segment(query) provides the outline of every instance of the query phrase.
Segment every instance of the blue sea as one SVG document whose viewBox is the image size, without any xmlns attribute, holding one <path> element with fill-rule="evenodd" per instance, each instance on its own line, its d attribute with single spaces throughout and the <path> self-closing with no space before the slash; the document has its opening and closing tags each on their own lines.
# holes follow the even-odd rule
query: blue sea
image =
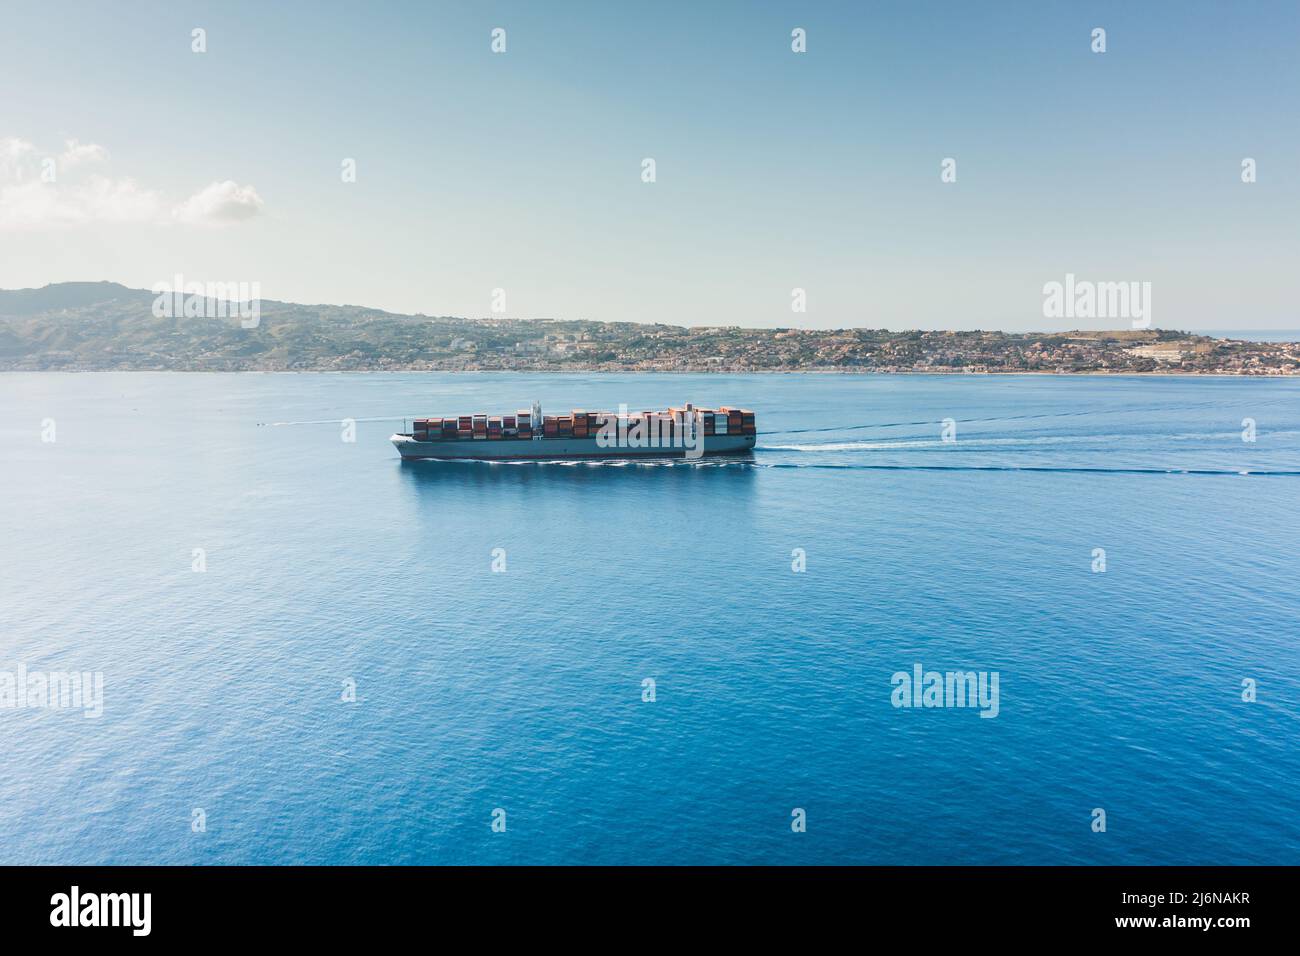
<svg viewBox="0 0 1300 956">
<path fill-rule="evenodd" d="M 0 862 L 34 864 L 597 864 L 1300 864 L 1300 380 L 1191 377 L 121 373 L 0 375 L 0 672 L 103 674 L 102 715 L 73 707 L 0 706 Z M 546 409 L 738 404 L 756 410 L 760 437 L 752 460 L 724 463 L 401 463 L 387 439 L 403 416 L 513 410 L 539 398 Z M 928 670 L 998 674 L 998 716 L 969 707 L 894 707 L 895 673 Z"/>
</svg>

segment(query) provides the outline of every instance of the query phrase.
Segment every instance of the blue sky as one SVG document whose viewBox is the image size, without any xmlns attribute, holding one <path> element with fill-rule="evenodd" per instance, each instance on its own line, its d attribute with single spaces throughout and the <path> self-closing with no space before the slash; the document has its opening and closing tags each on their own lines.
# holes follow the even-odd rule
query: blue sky
<svg viewBox="0 0 1300 956">
<path fill-rule="evenodd" d="M 6 93 L 0 112 L 0 212 L 0 288 L 76 279 L 110 279 L 145 288 L 179 273 L 195 281 L 258 281 L 265 298 L 369 305 L 396 311 L 486 317 L 499 287 L 511 316 L 774 326 L 1021 329 L 1122 327 L 1123 321 L 1044 319 L 1042 286 L 1072 273 L 1085 280 L 1151 282 L 1155 326 L 1186 328 L 1300 328 L 1292 279 L 1300 254 L 1300 5 L 1293 3 L 946 3 L 274 3 L 29 4 L 6 9 L 0 51 Z M 44 158 L 54 158 L 58 181 L 32 185 Z M 808 53 L 791 53 L 790 30 L 806 28 Z M 808 312 L 791 313 L 791 289 L 806 289 Z M 1257 160 L 1258 182 L 1241 183 L 1242 158 Z M 191 53 L 192 28 L 207 30 L 207 53 Z M 957 159 L 957 182 L 939 181 L 944 157 Z M 507 52 L 491 53 L 492 28 L 506 29 Z M 1092 28 L 1107 30 L 1105 54 L 1090 51 Z M 657 182 L 641 182 L 642 158 L 655 158 Z M 341 182 L 343 159 L 357 160 L 357 182 Z"/>
</svg>

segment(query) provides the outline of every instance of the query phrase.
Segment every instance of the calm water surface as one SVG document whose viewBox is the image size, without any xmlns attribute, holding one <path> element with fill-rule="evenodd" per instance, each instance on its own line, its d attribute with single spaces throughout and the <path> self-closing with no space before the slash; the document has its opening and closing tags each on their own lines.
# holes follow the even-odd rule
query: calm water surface
<svg viewBox="0 0 1300 956">
<path fill-rule="evenodd" d="M 1203 378 L 781 376 L 8 374 L 0 377 L 0 671 L 103 671 L 104 715 L 0 707 L 0 863 L 1300 863 L 1300 575 L 1300 381 Z M 395 425 L 363 418 L 516 409 L 537 397 L 546 408 L 742 404 L 757 411 L 761 438 L 752 462 L 660 465 L 401 463 L 386 439 Z M 920 662 L 926 669 L 998 671 L 1001 713 L 892 708 L 890 675 Z M 337 424 L 258 427 L 259 422 L 360 418 L 351 444 Z M 791 809 L 807 810 L 807 833 L 791 833 Z M 1107 832 L 1091 832 L 1092 809 L 1106 809 Z M 491 832 L 493 809 L 506 810 L 507 832 Z M 1245 678 L 1257 681 L 1258 701 L 1241 701 Z M 941 441 L 941 420 L 955 421 L 956 442 Z M 506 573 L 490 570 L 496 548 L 505 549 Z M 806 553 L 807 571 L 791 572 L 793 550 Z M 1105 548 L 1106 572 L 1092 572 L 1095 548 Z M 42 420 L 54 420 L 56 442 L 42 442 Z M 191 830 L 195 808 L 206 813 L 206 833 Z M 642 702 L 644 679 L 656 681 L 656 701 Z M 1255 421 L 1256 441 L 1242 441 L 1243 419 Z"/>
</svg>

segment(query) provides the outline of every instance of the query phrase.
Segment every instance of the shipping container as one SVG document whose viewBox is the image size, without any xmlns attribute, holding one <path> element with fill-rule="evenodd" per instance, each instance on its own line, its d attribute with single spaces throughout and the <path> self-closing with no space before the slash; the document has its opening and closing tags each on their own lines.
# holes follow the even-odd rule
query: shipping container
<svg viewBox="0 0 1300 956">
<path fill-rule="evenodd" d="M 716 410 L 687 405 L 620 414 L 616 412 L 573 409 L 568 415 L 542 416 L 536 421 L 530 409 L 520 409 L 513 415 L 491 415 L 484 413 L 450 417 L 411 418 L 411 436 L 415 441 L 530 439 L 536 437 L 594 439 L 605 429 L 639 430 L 650 439 L 673 445 L 692 434 L 704 436 L 756 435 L 756 416 L 752 410 L 722 406 Z"/>
</svg>

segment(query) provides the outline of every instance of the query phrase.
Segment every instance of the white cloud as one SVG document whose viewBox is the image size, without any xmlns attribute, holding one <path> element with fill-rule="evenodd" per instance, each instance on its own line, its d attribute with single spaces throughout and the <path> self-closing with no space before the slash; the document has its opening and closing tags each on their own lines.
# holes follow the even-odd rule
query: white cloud
<svg viewBox="0 0 1300 956">
<path fill-rule="evenodd" d="M 35 151 L 34 145 L 28 141 L 13 137 L 0 138 L 0 186 L 20 176 L 22 168 L 28 163 L 28 159 Z"/>
<path fill-rule="evenodd" d="M 60 169 L 70 168 L 88 162 L 102 162 L 108 159 L 108 151 L 97 144 L 80 144 L 76 139 L 70 139 L 65 141 L 65 149 L 58 159 L 58 164 Z"/>
<path fill-rule="evenodd" d="M 214 182 L 173 209 L 173 218 L 181 222 L 226 223 L 244 220 L 257 216 L 264 204 L 254 187 L 241 185 L 229 180 L 221 182 Z"/>
<path fill-rule="evenodd" d="M 31 142 L 14 137 L 0 138 L 0 230 L 94 223 L 232 223 L 257 216 L 265 205 L 253 186 L 228 181 L 214 182 L 177 205 L 170 204 L 159 191 L 144 187 L 129 177 L 113 177 L 90 171 L 87 167 L 106 162 L 110 155 L 101 145 L 69 139 L 58 156 L 42 156 Z"/>
<path fill-rule="evenodd" d="M 34 145 L 28 141 L 13 137 L 0 138 L 0 162 L 7 158 L 13 159 L 34 151 Z"/>
<path fill-rule="evenodd" d="M 130 179 L 113 179 L 102 176 L 93 176 L 77 184 L 46 183 L 36 178 L 19 183 L 0 185 L 0 228 L 99 222 L 121 223 L 156 221 L 164 207 L 157 192 L 144 189 Z"/>
</svg>

